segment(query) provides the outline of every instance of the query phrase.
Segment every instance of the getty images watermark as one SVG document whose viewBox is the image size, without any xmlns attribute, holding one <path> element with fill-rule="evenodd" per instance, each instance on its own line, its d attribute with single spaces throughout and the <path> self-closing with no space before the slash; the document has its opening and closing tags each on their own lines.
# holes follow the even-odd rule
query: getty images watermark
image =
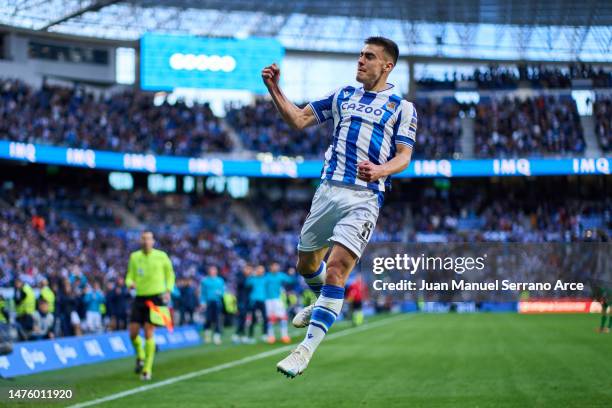
<svg viewBox="0 0 612 408">
<path fill-rule="evenodd" d="M 375 257 L 373 260 L 373 272 L 376 274 L 381 274 L 386 271 L 391 270 L 404 271 L 413 275 L 419 270 L 440 270 L 453 271 L 457 274 L 462 274 L 467 271 L 475 269 L 482 271 L 485 267 L 486 254 L 480 257 L 455 257 L 427 256 L 422 254 L 416 258 L 407 254 L 397 254 L 393 257 Z"/>
<path fill-rule="evenodd" d="M 376 256 L 371 258 L 372 272 L 377 278 L 372 281 L 372 288 L 376 291 L 500 291 L 581 291 L 585 289 L 584 283 L 578 282 L 567 282 L 561 279 L 557 279 L 553 282 L 537 281 L 517 281 L 515 277 L 490 279 L 487 268 L 488 255 L 476 256 L 427 256 L 423 253 L 418 256 L 397 253 L 393 256 Z M 418 272 L 428 275 L 429 279 L 413 279 Z M 407 273 L 411 279 L 399 279 L 391 280 L 390 277 L 404 277 Z M 495 263 L 499 262 L 503 258 L 498 258 Z M 388 279 L 379 279 L 384 277 Z"/>
</svg>

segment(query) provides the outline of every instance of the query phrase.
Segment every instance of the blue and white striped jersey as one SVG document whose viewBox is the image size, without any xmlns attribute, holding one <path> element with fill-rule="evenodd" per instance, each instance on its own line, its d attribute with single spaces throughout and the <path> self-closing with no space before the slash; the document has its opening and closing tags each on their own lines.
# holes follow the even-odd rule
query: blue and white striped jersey
<svg viewBox="0 0 612 408">
<path fill-rule="evenodd" d="M 321 178 L 361 186 L 383 193 L 390 184 L 390 179 L 386 177 L 372 183 L 365 182 L 357 177 L 357 163 L 368 160 L 377 165 L 385 163 L 394 157 L 397 144 L 414 145 L 417 126 L 417 114 L 413 104 L 392 93 L 395 87 L 388 83 L 388 88 L 379 92 L 371 92 L 351 86 L 343 87 L 324 98 L 310 103 L 319 124 L 330 119 L 334 120 L 333 141 L 325 153 L 325 161 Z"/>
</svg>

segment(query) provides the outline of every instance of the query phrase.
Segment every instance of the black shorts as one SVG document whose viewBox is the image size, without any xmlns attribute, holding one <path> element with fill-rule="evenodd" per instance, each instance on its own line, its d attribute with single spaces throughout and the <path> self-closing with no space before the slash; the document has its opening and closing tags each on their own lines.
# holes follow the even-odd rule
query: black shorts
<svg viewBox="0 0 612 408">
<path fill-rule="evenodd" d="M 354 301 L 352 302 L 352 306 L 353 310 L 361 310 L 362 308 L 362 301 L 358 300 L 359 301 Z"/>
<path fill-rule="evenodd" d="M 144 296 L 138 296 L 134 299 L 131 311 L 130 322 L 133 323 L 143 324 L 146 323 L 151 323 L 150 316 L 150 309 L 146 305 L 146 300 L 151 300 L 155 305 L 160 306 L 165 306 L 161 293 L 160 295 Z"/>
</svg>

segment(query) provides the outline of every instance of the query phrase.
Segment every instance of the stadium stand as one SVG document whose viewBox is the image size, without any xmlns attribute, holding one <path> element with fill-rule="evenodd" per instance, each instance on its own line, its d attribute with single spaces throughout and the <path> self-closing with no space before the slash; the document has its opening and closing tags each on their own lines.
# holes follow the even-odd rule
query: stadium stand
<svg viewBox="0 0 612 408">
<path fill-rule="evenodd" d="M 475 155 L 479 157 L 496 157 L 561 155 L 574 154 L 582 154 L 586 147 L 575 102 L 571 99 L 541 96 L 524 100 L 505 98 L 500 100 L 484 101 L 477 106 L 477 112 L 475 124 Z"/>
<path fill-rule="evenodd" d="M 72 88 L 44 85 L 39 89 L 35 89 L 20 81 L 4 79 L 0 84 L 0 137 L 13 141 L 116 151 L 189 156 L 200 156 L 208 153 L 237 151 L 221 123 L 222 119 L 214 116 L 208 104 L 188 106 L 183 103 L 155 105 L 152 94 L 133 91 L 125 91 L 105 96 L 96 96 L 76 86 Z M 461 142 L 462 134 L 461 117 L 471 110 L 476 110 L 475 143 L 477 157 L 499 157 L 583 154 L 586 147 L 575 103 L 568 97 L 539 96 L 522 101 L 505 98 L 498 101 L 491 101 L 484 97 L 478 105 L 462 105 L 450 100 L 436 101 L 422 97 L 415 102 L 419 115 L 419 130 L 413 158 L 439 159 L 455 157 L 462 154 Z M 310 159 L 320 158 L 330 143 L 331 123 L 301 131 L 292 130 L 283 122 L 270 101 L 258 99 L 254 104 L 230 109 L 225 120 L 238 134 L 245 148 L 250 151 L 271 153 L 275 156 L 298 156 Z M 595 105 L 598 139 L 604 151 L 610 150 L 608 102 L 598 101 Z"/>
<path fill-rule="evenodd" d="M 36 89 L 18 80 L 2 79 L 0 83 L 0 137 L 14 141 L 104 150 L 197 156 L 205 152 L 226 152 L 232 149 L 230 140 L 207 104 L 189 107 L 179 101 L 175 105 L 163 104 L 156 107 L 153 94 L 129 90 L 104 96 L 97 96 L 77 86 L 71 88 L 44 84 L 40 89 Z"/>
<path fill-rule="evenodd" d="M 330 143 L 331 123 L 320 126 L 312 127 L 302 131 L 293 130 L 281 119 L 271 101 L 257 99 L 253 105 L 232 109 L 228 112 L 227 119 L 228 123 L 236 129 L 247 149 L 259 152 L 270 152 L 276 156 L 301 156 L 310 158 L 321 155 Z"/>
<path fill-rule="evenodd" d="M 429 99 L 418 99 L 415 104 L 419 117 L 419 129 L 413 157 L 418 158 L 430 159 L 453 158 L 457 153 L 461 153 L 461 144 L 462 130 L 460 121 L 459 112 L 463 110 L 468 110 L 470 106 L 463 106 L 453 101 L 449 101 L 435 102 Z"/>
<path fill-rule="evenodd" d="M 606 98 L 602 97 L 603 98 L 597 98 L 593 105 L 593 114 L 595 117 L 596 122 L 595 133 L 602 151 L 607 152 L 612 151 L 612 100 L 610 97 Z"/>
<path fill-rule="evenodd" d="M 590 79 L 594 88 L 612 88 L 612 72 L 601 67 L 597 68 L 586 64 L 570 64 L 565 67 L 551 67 L 540 65 L 518 64 L 514 66 L 491 65 L 483 69 L 476 67 L 471 75 L 460 74 L 456 72 L 444 74 L 444 79 L 422 78 L 417 81 L 420 90 L 454 90 L 459 81 L 468 81 L 477 83 L 478 90 L 509 90 L 518 88 L 520 82 L 534 89 L 569 89 L 572 85 L 572 80 L 579 79 Z"/>
<path fill-rule="evenodd" d="M 229 138 L 207 105 L 196 105 L 189 107 L 183 104 L 154 106 L 152 95 L 128 91 L 97 100 L 95 96 L 73 88 L 44 86 L 37 91 L 19 81 L 3 80 L 0 107 L 0 137 L 15 141 L 107 150 L 197 156 L 207 153 L 232 150 L 232 146 Z M 540 156 L 553 154 L 584 153 L 585 145 L 575 105 L 571 100 L 540 97 L 521 102 L 505 99 L 499 102 L 482 102 L 477 105 L 475 136 L 477 150 L 476 155 L 480 157 Z M 330 124 L 298 132 L 290 129 L 276 113 L 271 101 L 257 100 L 254 105 L 230 109 L 226 121 L 236 129 L 246 149 L 258 152 L 270 152 L 275 155 L 298 156 L 309 158 L 319 157 L 329 144 Z M 461 151 L 462 130 L 460 120 L 460 112 L 471 108 L 454 102 L 437 102 L 427 99 L 419 99 L 416 103 L 419 114 L 419 130 L 414 158 L 451 158 Z M 610 145 L 604 129 L 609 129 L 608 102 L 597 102 L 594 110 L 599 111 L 597 135 L 604 151 Z"/>
<path fill-rule="evenodd" d="M 378 222 L 372 242 L 563 242 L 608 240 L 612 225 L 612 201 L 594 184 L 579 185 L 559 178 L 555 188 L 539 181 L 514 185 L 509 195 L 505 188 L 494 183 L 461 183 L 449 189 L 441 188 L 430 182 L 401 184 L 391 193 Z M 0 286 L 9 286 L 17 274 L 34 287 L 46 278 L 58 295 L 60 333 L 67 335 L 77 333 L 68 320 L 72 309 L 83 315 L 85 291 L 97 281 L 111 295 L 125 273 L 125 259 L 137 247 L 138 231 L 122 227 L 120 217 L 103 208 L 96 193 L 86 190 L 80 193 L 70 182 L 41 186 L 21 182 L 9 186 L 5 183 L 0 197 L 5 206 L 0 209 L 0 267 L 4 273 L 0 279 Z M 269 201 L 264 193 L 270 193 L 265 185 L 255 187 L 254 194 L 245 201 L 264 222 L 265 230 L 248 230 L 231 210 L 231 199 L 223 196 L 206 196 L 197 200 L 191 195 L 155 195 L 140 189 L 130 193 L 106 191 L 104 195 L 109 201 L 133 214 L 142 224 L 154 230 L 159 246 L 169 253 L 182 285 L 192 285 L 204 275 L 207 265 L 218 265 L 221 274 L 231 286 L 245 262 L 267 264 L 277 260 L 286 270 L 294 265 L 299 228 L 308 210 L 308 202 L 296 200 Z M 550 199 L 556 187 L 566 190 L 566 194 L 554 200 Z M 189 223 L 194 218 L 201 221 L 194 224 Z"/>
</svg>

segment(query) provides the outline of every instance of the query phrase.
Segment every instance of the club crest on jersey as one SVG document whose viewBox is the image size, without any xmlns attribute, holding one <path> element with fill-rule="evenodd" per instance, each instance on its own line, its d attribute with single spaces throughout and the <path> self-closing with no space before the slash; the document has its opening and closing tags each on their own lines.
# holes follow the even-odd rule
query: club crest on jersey
<svg viewBox="0 0 612 408">
<path fill-rule="evenodd" d="M 387 109 L 392 111 L 395 110 L 396 106 L 397 106 L 396 102 L 392 102 L 390 101 L 389 103 L 388 101 L 386 105 L 385 105 Z"/>
</svg>

